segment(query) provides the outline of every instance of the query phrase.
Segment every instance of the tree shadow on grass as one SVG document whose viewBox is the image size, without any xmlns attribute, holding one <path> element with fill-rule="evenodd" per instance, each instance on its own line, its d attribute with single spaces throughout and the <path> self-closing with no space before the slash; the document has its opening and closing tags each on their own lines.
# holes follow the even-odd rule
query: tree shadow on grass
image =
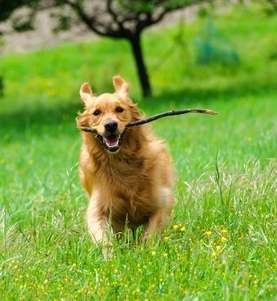
<svg viewBox="0 0 277 301">
<path fill-rule="evenodd" d="M 55 128 L 61 127 L 66 128 L 73 132 L 75 129 L 75 120 L 78 111 L 82 111 L 82 105 L 74 99 L 74 102 L 66 102 L 61 101 L 47 106 L 40 105 L 35 103 L 29 106 L 23 106 L 14 111 L 7 113 L 0 113 L 0 118 L 1 122 L 0 133 L 2 132 L 2 138 L 4 133 L 12 134 L 17 133 L 13 136 L 19 137 L 21 132 L 28 131 L 35 135 L 40 133 L 42 129 L 46 130 L 52 128 L 55 135 Z M 159 112 L 162 110 L 168 110 L 174 108 L 197 106 L 207 106 L 218 101 L 223 102 L 229 102 L 241 97 L 253 96 L 262 98 L 270 92 L 277 92 L 276 85 L 250 85 L 250 83 L 223 89 L 204 89 L 198 90 L 191 88 L 175 91 L 166 91 L 156 96 L 138 102 L 140 107 L 147 113 Z"/>
<path fill-rule="evenodd" d="M 55 136 L 61 135 L 62 132 L 72 133 L 76 132 L 77 133 L 75 120 L 77 113 L 82 110 L 81 104 L 79 104 L 75 102 L 68 102 L 64 104 L 44 106 L 34 104 L 34 107 L 29 106 L 25 109 L 22 107 L 12 112 L 4 113 L 0 113 L 1 126 L 0 131 L 1 140 L 4 142 L 8 142 L 16 140 L 18 141 L 22 141 L 28 137 L 33 137 L 46 135 Z"/>
<path fill-rule="evenodd" d="M 167 103 L 170 102 L 178 104 L 195 104 L 200 103 L 207 104 L 212 103 L 216 101 L 227 102 L 243 97 L 254 95 L 257 97 L 265 95 L 270 92 L 277 92 L 276 86 L 277 84 L 267 85 L 260 85 L 256 86 L 254 82 L 251 86 L 247 85 L 233 86 L 226 88 L 222 89 L 208 88 L 203 89 L 187 88 L 182 90 L 174 91 L 166 91 L 152 98 L 154 101 L 158 102 L 158 101 Z M 149 106 L 151 103 L 149 100 Z"/>
</svg>

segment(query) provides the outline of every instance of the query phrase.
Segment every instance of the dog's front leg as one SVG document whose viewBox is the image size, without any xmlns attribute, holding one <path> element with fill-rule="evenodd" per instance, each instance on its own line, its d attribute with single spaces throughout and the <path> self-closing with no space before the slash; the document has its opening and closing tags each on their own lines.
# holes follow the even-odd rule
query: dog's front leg
<svg viewBox="0 0 277 301">
<path fill-rule="evenodd" d="M 104 257 L 110 257 L 112 249 L 111 243 L 109 240 L 108 232 L 109 228 L 108 223 L 108 219 L 104 214 L 100 212 L 98 201 L 97 199 L 91 197 L 90 202 L 87 211 L 86 215 L 86 219 L 89 232 L 93 241 L 98 244 L 101 245 Z"/>
<path fill-rule="evenodd" d="M 95 243 L 99 243 L 107 241 L 107 233 L 108 227 L 106 218 L 100 216 L 95 212 L 91 210 L 91 206 L 88 207 L 86 217 L 88 229 L 92 239 Z"/>
</svg>

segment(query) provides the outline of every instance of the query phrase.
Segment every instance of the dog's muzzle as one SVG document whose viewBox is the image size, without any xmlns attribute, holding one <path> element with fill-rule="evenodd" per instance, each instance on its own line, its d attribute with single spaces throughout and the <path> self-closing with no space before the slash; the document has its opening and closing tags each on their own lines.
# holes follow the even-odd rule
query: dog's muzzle
<svg viewBox="0 0 277 301">
<path fill-rule="evenodd" d="M 121 135 L 118 130 L 118 123 L 115 121 L 111 119 L 108 119 L 104 125 L 105 131 L 104 135 L 102 137 L 101 135 L 102 141 L 102 142 L 108 151 L 113 152 L 115 152 L 119 150 L 121 139 Z"/>
</svg>

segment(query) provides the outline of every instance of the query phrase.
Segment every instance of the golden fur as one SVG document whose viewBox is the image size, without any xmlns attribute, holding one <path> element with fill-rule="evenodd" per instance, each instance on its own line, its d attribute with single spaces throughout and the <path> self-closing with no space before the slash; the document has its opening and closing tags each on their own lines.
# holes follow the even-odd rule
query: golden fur
<svg viewBox="0 0 277 301">
<path fill-rule="evenodd" d="M 90 127 L 96 130 L 96 134 L 82 132 L 82 143 L 80 157 L 80 176 L 82 184 L 88 195 L 89 201 L 86 217 L 88 228 L 93 240 L 97 242 L 107 241 L 107 231 L 110 224 L 114 232 L 121 232 L 127 224 L 132 229 L 140 225 L 145 225 L 144 240 L 154 233 L 158 233 L 162 229 L 171 213 L 174 202 L 172 191 L 173 182 L 170 157 L 163 142 L 157 139 L 152 133 L 148 124 L 125 129 L 128 122 L 139 119 L 141 115 L 135 105 L 128 96 L 128 83 L 119 76 L 114 76 L 113 81 L 115 93 L 105 93 L 98 96 L 93 95 L 89 86 L 86 82 L 81 86 L 80 95 L 84 103 L 84 111 L 78 118 L 79 125 Z M 99 140 L 105 133 L 105 124 L 106 120 L 115 120 L 118 125 L 118 133 L 123 136 L 118 152 L 109 152 Z M 118 106 L 122 108 L 123 112 L 117 112 Z"/>
</svg>

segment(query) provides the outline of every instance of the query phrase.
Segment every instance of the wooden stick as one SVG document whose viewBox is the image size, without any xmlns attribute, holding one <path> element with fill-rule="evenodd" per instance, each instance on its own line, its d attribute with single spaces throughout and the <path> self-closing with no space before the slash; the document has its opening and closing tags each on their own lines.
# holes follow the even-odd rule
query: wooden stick
<svg viewBox="0 0 277 301">
<path fill-rule="evenodd" d="M 145 124 L 167 116 L 172 116 L 190 113 L 201 113 L 205 114 L 214 115 L 219 114 L 216 112 L 208 109 L 204 109 L 194 108 L 195 109 L 191 109 L 173 110 L 164 112 L 148 117 L 135 121 L 130 121 L 132 122 L 128 123 L 126 127 L 131 127 Z M 83 131 L 88 132 L 95 133 L 95 130 L 89 127 L 78 127 Z"/>
<path fill-rule="evenodd" d="M 160 113 L 146 118 L 135 121 L 133 121 L 126 125 L 129 127 L 140 125 L 151 122 L 158 119 L 169 116 L 173 116 L 178 115 L 190 113 L 201 113 L 205 114 L 214 115 L 218 114 L 217 112 L 207 109 L 201 109 L 195 108 L 197 109 L 191 109 L 173 110 L 169 111 Z"/>
<path fill-rule="evenodd" d="M 78 127 L 79 129 L 85 132 L 97 133 L 95 132 L 97 131 L 89 127 Z"/>
</svg>

